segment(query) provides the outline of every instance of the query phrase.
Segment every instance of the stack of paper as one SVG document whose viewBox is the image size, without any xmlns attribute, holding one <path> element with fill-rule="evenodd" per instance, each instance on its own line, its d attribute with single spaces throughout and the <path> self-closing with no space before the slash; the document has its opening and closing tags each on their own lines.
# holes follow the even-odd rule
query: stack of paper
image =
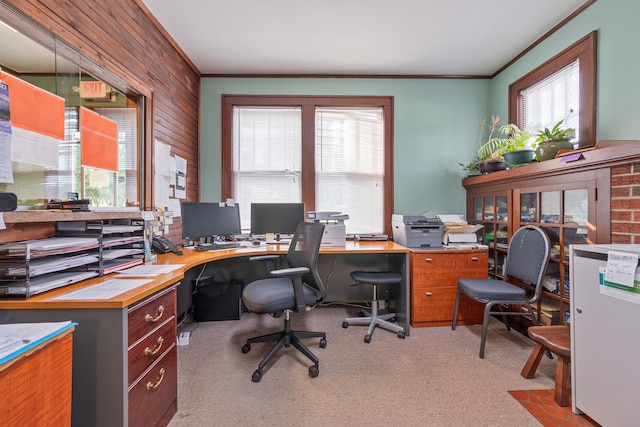
<svg viewBox="0 0 640 427">
<path fill-rule="evenodd" d="M 442 239 L 443 244 L 456 243 L 477 243 L 478 241 L 477 232 L 483 228 L 483 224 L 469 225 L 462 215 L 438 215 L 444 226 L 443 238 Z"/>
</svg>

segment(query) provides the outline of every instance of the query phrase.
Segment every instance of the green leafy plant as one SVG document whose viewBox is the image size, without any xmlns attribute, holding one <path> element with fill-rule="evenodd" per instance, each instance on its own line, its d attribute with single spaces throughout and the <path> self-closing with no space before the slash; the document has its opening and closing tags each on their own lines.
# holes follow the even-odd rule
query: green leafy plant
<svg viewBox="0 0 640 427">
<path fill-rule="evenodd" d="M 562 125 L 571 114 L 574 111 L 571 109 L 568 116 L 563 119 L 557 122 L 551 129 L 547 128 L 542 129 L 537 132 L 535 141 L 539 143 L 548 141 L 552 140 L 565 139 L 571 139 L 575 138 L 575 128 L 562 128 Z"/>
<path fill-rule="evenodd" d="M 479 146 L 476 154 L 478 161 L 486 161 L 490 160 L 499 161 L 503 160 L 502 155 L 500 150 L 501 144 L 498 139 L 493 137 L 493 134 L 500 125 L 501 121 L 500 117 L 496 115 L 492 115 L 491 122 L 487 123 L 485 118 L 480 123 L 480 134 L 478 142 Z M 485 128 L 487 128 L 489 132 L 487 140 L 483 143 L 483 137 L 485 133 Z"/>
<path fill-rule="evenodd" d="M 515 124 L 507 124 L 500 127 L 500 132 L 506 137 L 500 138 L 494 138 L 500 147 L 499 149 L 501 153 L 515 152 L 527 149 L 527 143 L 534 135 L 532 131 L 529 128 L 521 129 Z M 535 148 L 534 144 L 531 148 Z"/>
</svg>

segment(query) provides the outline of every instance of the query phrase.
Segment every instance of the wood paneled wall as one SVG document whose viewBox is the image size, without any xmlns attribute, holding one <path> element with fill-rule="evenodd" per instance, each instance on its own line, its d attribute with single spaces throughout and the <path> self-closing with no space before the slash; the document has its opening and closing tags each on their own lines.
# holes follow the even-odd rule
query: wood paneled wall
<svg viewBox="0 0 640 427">
<path fill-rule="evenodd" d="M 199 144 L 199 92 L 200 72 L 171 39 L 140 0 L 103 0 L 97 1 L 75 0 L 3 0 L 10 6 L 53 34 L 60 40 L 95 62 L 120 79 L 133 89 L 146 97 L 145 138 L 145 208 L 153 205 L 153 180 L 152 149 L 154 139 L 172 146 L 171 152 L 187 159 L 187 201 L 198 201 L 199 188 L 198 158 Z M 180 235 L 180 221 L 171 227 L 170 237 L 177 241 Z"/>
</svg>

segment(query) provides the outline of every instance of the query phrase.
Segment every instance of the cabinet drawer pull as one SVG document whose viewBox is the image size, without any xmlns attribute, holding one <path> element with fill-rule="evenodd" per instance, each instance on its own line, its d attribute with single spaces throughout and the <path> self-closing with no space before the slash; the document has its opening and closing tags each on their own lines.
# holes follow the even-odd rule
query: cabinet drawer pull
<svg viewBox="0 0 640 427">
<path fill-rule="evenodd" d="M 165 368 L 161 368 L 159 372 L 158 380 L 154 383 L 149 381 L 146 386 L 146 389 L 149 391 L 153 389 L 155 389 L 160 385 L 163 380 L 165 373 Z"/>
<path fill-rule="evenodd" d="M 146 314 L 145 319 L 146 322 L 150 323 L 154 323 L 158 321 L 162 316 L 164 311 L 164 307 L 165 306 L 161 305 L 158 308 L 157 315 L 153 316 L 149 314 Z"/>
<path fill-rule="evenodd" d="M 479 260 L 478 257 L 473 257 L 470 259 L 474 262 L 477 262 Z"/>
<path fill-rule="evenodd" d="M 432 296 L 432 292 L 425 292 L 425 295 L 428 296 Z"/>
<path fill-rule="evenodd" d="M 145 356 L 148 356 L 157 354 L 159 350 L 160 350 L 162 346 L 164 341 L 162 336 L 161 336 L 157 338 L 157 343 L 154 349 L 149 348 L 151 347 L 146 347 L 144 351 Z"/>
<path fill-rule="evenodd" d="M 432 258 L 425 258 L 425 261 L 428 263 L 432 262 Z"/>
</svg>

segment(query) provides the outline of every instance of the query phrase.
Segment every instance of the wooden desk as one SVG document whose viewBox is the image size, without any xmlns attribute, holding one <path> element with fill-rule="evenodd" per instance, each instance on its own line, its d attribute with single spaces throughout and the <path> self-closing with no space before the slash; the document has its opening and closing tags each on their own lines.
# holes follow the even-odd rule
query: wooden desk
<svg viewBox="0 0 640 427">
<path fill-rule="evenodd" d="M 269 254 L 285 254 L 288 249 L 288 245 L 263 245 L 224 250 L 201 252 L 185 248 L 183 256 L 172 254 L 160 255 L 152 264 L 183 264 L 184 268 L 157 276 L 151 282 L 106 300 L 54 300 L 57 296 L 112 279 L 114 274 L 92 279 L 37 295 L 25 300 L 0 300 L 0 323 L 47 322 L 70 320 L 78 323 L 73 343 L 73 425 L 102 427 L 144 425 L 166 425 L 176 412 L 177 404 L 176 321 L 176 286 L 181 280 L 190 286 L 190 277 L 204 269 L 245 274 L 249 256 Z M 322 247 L 319 270 L 329 290 L 328 301 L 356 300 L 369 301 L 371 290 L 359 286 L 353 287 L 349 272 L 357 269 L 373 271 L 391 270 L 401 272 L 404 286 L 394 287 L 388 294 L 389 308 L 398 313 L 398 321 L 409 336 L 409 249 L 391 242 L 348 242 L 345 247 Z M 156 359 L 150 361 L 147 370 L 132 375 L 140 343 L 157 339 L 155 334 L 164 334 L 164 346 Z M 164 316 L 158 326 L 143 336 L 133 336 L 136 326 L 136 313 L 155 313 L 159 304 L 164 306 Z M 165 373 L 161 390 L 169 391 L 149 401 L 140 400 L 137 390 L 140 384 L 157 381 L 156 368 L 163 368 Z M 140 416 L 140 411 L 150 411 L 160 418 L 153 422 Z"/>
<path fill-rule="evenodd" d="M 46 427 L 68 426 L 71 422 L 72 351 L 72 335 L 74 328 L 71 326 L 23 353 L 4 363 L 0 364 L 0 387 L 2 394 L 0 401 L 0 416 L 3 426 L 7 427 L 36 425 Z"/>
</svg>

